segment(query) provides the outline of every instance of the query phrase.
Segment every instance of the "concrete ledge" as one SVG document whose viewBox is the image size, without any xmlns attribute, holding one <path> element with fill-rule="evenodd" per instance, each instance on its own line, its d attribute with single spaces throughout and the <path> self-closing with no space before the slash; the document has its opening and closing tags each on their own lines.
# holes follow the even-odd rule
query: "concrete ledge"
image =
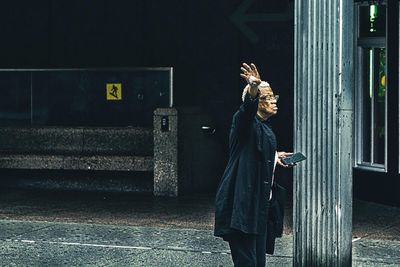
<svg viewBox="0 0 400 267">
<path fill-rule="evenodd" d="M 153 129 L 149 128 L 119 127 L 5 127 L 0 129 L 0 153 L 9 154 L 43 154 L 96 155 L 128 155 L 153 156 Z"/>
<path fill-rule="evenodd" d="M 42 169 L 53 170 L 57 169 L 62 170 L 95 170 L 118 171 L 153 171 L 153 157 L 127 156 L 77 156 L 55 155 L 0 155 L 0 169 L 31 169 L 40 170 Z"/>
<path fill-rule="evenodd" d="M 176 116 L 178 115 L 178 111 L 174 108 L 158 108 L 154 111 L 154 115 L 157 116 Z"/>
</svg>

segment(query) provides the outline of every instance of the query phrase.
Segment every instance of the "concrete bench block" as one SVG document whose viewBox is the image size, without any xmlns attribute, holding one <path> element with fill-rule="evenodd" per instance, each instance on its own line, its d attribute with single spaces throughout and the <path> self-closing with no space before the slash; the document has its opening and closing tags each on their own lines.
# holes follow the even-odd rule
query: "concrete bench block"
<svg viewBox="0 0 400 267">
<path fill-rule="evenodd" d="M 33 154 L 37 153 L 46 154 L 47 152 L 56 154 L 61 153 L 71 153 L 77 151 L 81 151 L 82 145 L 83 129 L 77 128 L 62 128 L 48 127 L 44 128 L 28 127 L 9 127 L 5 128 L 0 128 L 0 153 L 14 153 Z"/>
<path fill-rule="evenodd" d="M 154 133 L 154 192 L 153 190 L 155 196 L 167 196 L 174 197 L 178 196 L 178 118 L 178 114 L 176 108 L 161 108 L 154 111 L 154 125 L 153 129 Z"/>
<path fill-rule="evenodd" d="M 21 169 L 44 170 L 80 170 L 113 171 L 153 171 L 153 158 L 149 156 L 148 157 L 132 156 L 74 156 L 52 155 L 0 155 L 0 169 Z"/>
<path fill-rule="evenodd" d="M 129 155 L 153 156 L 153 129 L 143 128 L 85 128 L 83 134 L 83 153 L 88 154 L 106 154 Z"/>
<path fill-rule="evenodd" d="M 14 128 L 9 127 L 5 128 L 0 128 L 0 153 L 7 154 L 48 154 L 55 155 L 59 154 L 66 155 L 128 155 L 153 156 L 153 130 L 146 128 L 123 127 L 119 128 L 98 128 L 82 127 L 78 128 L 62 127 L 43 127 L 39 128 L 33 127 L 16 127 Z"/>
</svg>

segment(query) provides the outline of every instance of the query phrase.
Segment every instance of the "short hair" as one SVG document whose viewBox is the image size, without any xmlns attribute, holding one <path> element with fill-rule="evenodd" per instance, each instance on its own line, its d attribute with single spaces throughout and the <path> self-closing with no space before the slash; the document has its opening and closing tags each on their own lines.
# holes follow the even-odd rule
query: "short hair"
<svg viewBox="0 0 400 267">
<path fill-rule="evenodd" d="M 261 82 L 258 86 L 259 90 L 261 88 L 270 88 L 270 84 L 269 83 L 265 81 L 261 81 Z M 244 102 L 246 94 L 247 94 L 248 90 L 250 87 L 250 85 L 246 85 L 246 86 L 243 91 L 242 96 L 242 101 Z"/>
</svg>

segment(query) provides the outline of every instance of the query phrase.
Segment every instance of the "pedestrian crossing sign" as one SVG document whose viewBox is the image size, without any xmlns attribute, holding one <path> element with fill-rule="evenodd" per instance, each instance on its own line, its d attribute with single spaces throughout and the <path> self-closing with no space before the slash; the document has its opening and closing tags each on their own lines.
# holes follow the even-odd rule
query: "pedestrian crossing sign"
<svg viewBox="0 0 400 267">
<path fill-rule="evenodd" d="M 122 100 L 122 84 L 120 83 L 107 83 L 106 86 L 106 99 L 109 100 Z"/>
</svg>

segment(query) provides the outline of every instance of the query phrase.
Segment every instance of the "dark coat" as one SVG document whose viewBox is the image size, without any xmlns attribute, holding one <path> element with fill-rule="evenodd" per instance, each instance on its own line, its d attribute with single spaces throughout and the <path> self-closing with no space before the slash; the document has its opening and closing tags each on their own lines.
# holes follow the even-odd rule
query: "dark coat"
<svg viewBox="0 0 400 267">
<path fill-rule="evenodd" d="M 273 195 L 269 209 L 267 225 L 267 235 L 266 254 L 273 254 L 275 246 L 275 239 L 278 237 L 282 237 L 283 232 L 283 228 L 284 210 L 286 199 L 286 190 L 282 187 L 276 183 L 274 183 L 273 188 Z"/>
<path fill-rule="evenodd" d="M 252 99 L 248 93 L 243 103 L 233 117 L 229 140 L 230 157 L 219 187 L 216 197 L 215 228 L 214 234 L 228 241 L 230 235 L 234 234 L 238 231 L 248 234 L 257 234 L 265 232 L 267 224 L 269 206 L 272 203 L 269 201 L 276 148 L 275 136 L 271 130 L 266 132 L 262 131 L 262 122 L 256 118 L 256 114 L 258 107 L 258 97 Z"/>
</svg>

